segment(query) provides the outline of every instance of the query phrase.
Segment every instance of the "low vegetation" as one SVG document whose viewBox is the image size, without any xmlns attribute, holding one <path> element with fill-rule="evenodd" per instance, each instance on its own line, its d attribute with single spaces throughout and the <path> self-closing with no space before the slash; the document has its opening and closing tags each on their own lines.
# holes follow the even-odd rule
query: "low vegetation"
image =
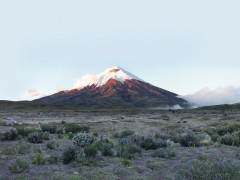
<svg viewBox="0 0 240 180">
<path fill-rule="evenodd" d="M 134 120 L 139 116 L 135 111 L 125 112 L 120 112 L 127 114 L 130 118 L 112 119 L 101 122 L 105 117 L 97 121 L 86 123 L 68 123 L 65 119 L 58 122 L 50 123 L 44 122 L 36 125 L 22 124 L 12 127 L 0 126 L 6 128 L 0 134 L 1 145 L 0 148 L 0 163 L 5 164 L 7 168 L 2 168 L 4 173 L 3 178 L 22 179 L 31 179 L 31 173 L 37 174 L 35 179 L 225 179 L 238 179 L 240 171 L 240 156 L 238 151 L 240 144 L 240 126 L 237 118 L 229 118 L 235 119 L 235 123 L 230 123 L 229 119 L 225 122 L 219 122 L 219 120 L 226 116 L 221 115 L 220 118 L 213 122 L 203 111 L 198 122 L 195 118 L 196 116 L 192 113 L 173 110 L 163 114 L 156 112 L 146 111 L 149 113 L 139 120 Z M 87 112 L 84 118 L 91 119 Z M 209 123 L 210 125 L 203 125 L 200 123 Z M 183 119 L 188 121 L 183 124 Z M 102 112 L 96 113 L 100 116 Z M 203 122 L 202 119 L 208 119 Z M 201 113 L 197 111 L 193 113 Z M 219 160 L 225 158 L 227 160 Z"/>
</svg>

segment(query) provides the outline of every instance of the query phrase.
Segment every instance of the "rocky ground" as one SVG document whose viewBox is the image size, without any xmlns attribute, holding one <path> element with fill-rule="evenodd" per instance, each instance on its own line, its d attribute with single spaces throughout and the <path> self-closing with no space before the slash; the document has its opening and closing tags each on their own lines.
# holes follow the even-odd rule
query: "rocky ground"
<svg viewBox="0 0 240 180">
<path fill-rule="evenodd" d="M 179 110 L 175 111 L 163 110 L 95 111 L 87 111 L 83 112 L 79 111 L 22 111 L 0 111 L 0 131 L 2 135 L 2 139 L 0 142 L 0 179 L 184 179 L 184 176 L 180 174 L 180 169 L 196 161 L 200 163 L 214 162 L 224 160 L 234 162 L 236 166 L 240 163 L 240 127 L 240 111 L 234 110 L 225 111 L 209 110 Z M 103 155 L 101 148 L 97 149 L 96 155 L 86 156 L 85 147 L 75 147 L 79 149 L 84 149 L 84 157 L 80 160 L 77 158 L 66 164 L 63 163 L 63 153 L 75 142 L 72 138 L 81 131 L 75 133 L 65 132 L 66 125 L 72 123 L 89 128 L 88 134 L 93 135 L 94 139 L 93 144 L 98 142 L 110 144 L 109 148 L 113 154 L 106 156 Z M 29 134 L 26 135 L 20 134 L 19 128 L 26 129 L 32 129 L 39 133 L 43 124 L 55 127 L 57 131 L 50 134 L 40 143 L 33 143 L 29 141 Z M 19 131 L 16 139 L 4 139 L 6 132 L 10 131 L 13 127 Z M 6 121 L 10 117 L 16 120 L 19 124 L 12 126 L 6 126 Z M 19 159 L 25 162 L 26 168 L 22 165 L 18 168 L 14 166 Z M 134 146 L 138 150 L 125 152 L 128 146 Z M 156 156 L 158 150 L 165 152 Z M 165 155 L 169 152 L 173 152 L 172 155 Z M 240 172 L 240 168 L 236 170 Z M 194 173 L 189 171 L 189 174 Z"/>
</svg>

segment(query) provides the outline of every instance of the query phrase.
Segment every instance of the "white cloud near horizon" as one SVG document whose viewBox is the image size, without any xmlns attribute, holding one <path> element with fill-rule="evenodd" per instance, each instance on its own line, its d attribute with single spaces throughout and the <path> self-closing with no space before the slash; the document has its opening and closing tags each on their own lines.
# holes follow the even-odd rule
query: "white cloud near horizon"
<svg viewBox="0 0 240 180">
<path fill-rule="evenodd" d="M 212 105 L 229 104 L 240 103 L 240 87 L 230 86 L 227 86 L 223 87 L 218 87 L 214 89 L 211 89 L 207 87 L 199 90 L 194 93 L 186 95 L 181 96 L 181 98 L 183 98 L 191 103 L 195 104 L 197 106 L 207 106 Z"/>
</svg>

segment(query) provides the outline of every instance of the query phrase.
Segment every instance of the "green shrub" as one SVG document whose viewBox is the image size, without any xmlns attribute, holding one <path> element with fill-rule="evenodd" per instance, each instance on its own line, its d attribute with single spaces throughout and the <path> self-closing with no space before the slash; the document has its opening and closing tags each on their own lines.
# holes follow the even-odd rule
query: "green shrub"
<svg viewBox="0 0 240 180">
<path fill-rule="evenodd" d="M 113 147 L 111 144 L 107 143 L 102 143 L 100 147 L 99 148 L 99 149 L 101 152 L 103 156 L 112 156 L 113 154 L 112 146 Z"/>
<path fill-rule="evenodd" d="M 97 146 L 92 144 L 88 146 L 87 145 L 84 149 L 84 152 L 87 158 L 88 157 L 92 157 L 92 158 L 96 157 L 96 156 L 98 152 Z"/>
<path fill-rule="evenodd" d="M 195 147 L 199 146 L 199 139 L 196 134 L 191 131 L 188 131 L 187 133 L 180 135 L 179 139 L 179 143 L 183 146 L 185 147 L 189 147 L 193 146 Z"/>
<path fill-rule="evenodd" d="M 219 135 L 222 136 L 228 133 L 230 133 L 230 134 L 236 131 L 239 131 L 240 129 L 240 124 L 233 124 L 226 126 L 217 128 L 217 130 L 216 130 Z"/>
<path fill-rule="evenodd" d="M 51 155 L 47 160 L 48 163 L 51 164 L 58 164 L 59 162 L 59 157 L 55 155 Z"/>
<path fill-rule="evenodd" d="M 131 144 L 126 144 L 128 145 L 120 145 L 118 149 L 118 156 L 122 158 L 129 159 L 133 159 L 136 155 L 140 155 L 142 151 L 137 147 Z"/>
<path fill-rule="evenodd" d="M 158 139 L 154 137 L 150 136 L 135 136 L 134 135 L 133 140 L 136 144 L 142 148 L 146 149 L 147 150 L 153 150 L 164 147 L 167 147 L 167 142 L 166 140 Z"/>
<path fill-rule="evenodd" d="M 56 149 L 56 145 L 54 141 L 50 141 L 52 142 L 48 142 L 46 145 L 46 148 L 52 150 Z"/>
<path fill-rule="evenodd" d="M 49 132 L 51 134 L 55 134 L 57 130 L 57 129 L 56 125 L 52 124 L 42 124 L 41 126 L 41 130 L 44 132 Z"/>
<path fill-rule="evenodd" d="M 33 162 L 33 164 L 40 165 L 41 165 L 45 164 L 45 160 L 46 161 L 42 154 L 37 154 L 34 159 Z"/>
<path fill-rule="evenodd" d="M 66 124 L 65 127 L 65 133 L 71 133 L 69 132 L 76 133 L 80 132 L 84 133 L 88 133 L 90 128 L 87 126 L 81 126 L 77 124 L 73 123 L 68 123 L 70 124 Z"/>
<path fill-rule="evenodd" d="M 64 164 L 68 164 L 74 160 L 76 155 L 76 148 L 72 146 L 70 146 L 66 148 L 63 152 L 62 156 L 62 160 Z"/>
<path fill-rule="evenodd" d="M 157 157 L 167 159 L 171 158 L 176 156 L 176 154 L 174 150 L 170 148 L 161 148 L 159 149 L 158 149 L 153 152 L 152 152 L 151 156 L 153 157 Z"/>
<path fill-rule="evenodd" d="M 86 133 L 81 133 L 77 134 L 76 136 L 74 136 L 72 140 L 73 140 L 73 144 L 76 146 L 80 147 L 84 147 L 89 145 L 93 143 L 94 141 L 94 136 L 90 134 Z"/>
<path fill-rule="evenodd" d="M 202 180 L 209 179 L 213 180 L 217 179 L 230 180 L 238 180 L 240 176 L 240 165 L 236 163 L 224 160 L 213 160 L 211 161 L 194 161 L 188 164 L 182 166 L 177 172 L 175 178 L 176 180 L 189 179 L 197 179 Z"/>
<path fill-rule="evenodd" d="M 124 166 L 127 167 L 132 165 L 132 161 L 128 159 L 124 158 L 121 160 L 121 161 Z"/>
<path fill-rule="evenodd" d="M 28 162 L 20 159 L 17 159 L 14 164 L 12 164 L 9 168 L 12 173 L 21 173 L 26 171 L 29 170 L 29 166 Z"/>
<path fill-rule="evenodd" d="M 129 136 L 132 136 L 134 133 L 134 131 L 130 130 L 125 130 L 121 132 L 118 137 L 121 138 L 125 138 Z"/>
<path fill-rule="evenodd" d="M 37 132 L 32 132 L 34 133 L 30 133 L 27 137 L 28 141 L 32 143 L 42 143 L 43 141 L 43 133 L 39 132 L 41 133 Z"/>
<path fill-rule="evenodd" d="M 97 147 L 99 151 L 100 151 L 103 156 L 112 156 L 113 154 L 113 143 L 108 139 L 102 139 L 94 143 Z"/>
<path fill-rule="evenodd" d="M 18 136 L 18 132 L 16 128 L 12 128 L 10 129 L 6 132 L 4 134 L 4 140 L 11 141 L 12 141 L 16 140 Z"/>
<path fill-rule="evenodd" d="M 228 134 L 230 133 L 226 134 L 220 138 L 220 143 L 223 144 L 230 146 L 239 146 L 240 144 L 240 136 L 239 138 L 238 134 Z"/>
<path fill-rule="evenodd" d="M 18 134 L 24 137 L 26 137 L 31 133 L 36 132 L 40 132 L 40 129 L 33 128 L 29 128 L 19 127 L 16 129 L 18 130 Z"/>
<path fill-rule="evenodd" d="M 217 142 L 219 140 L 220 136 L 216 133 L 212 135 L 211 138 L 211 139 L 213 142 Z"/>
</svg>

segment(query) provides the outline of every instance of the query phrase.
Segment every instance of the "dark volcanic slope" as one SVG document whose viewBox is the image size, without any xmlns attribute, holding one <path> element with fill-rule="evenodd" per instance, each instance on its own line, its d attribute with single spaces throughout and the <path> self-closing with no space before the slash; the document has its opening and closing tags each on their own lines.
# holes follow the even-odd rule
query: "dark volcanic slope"
<svg viewBox="0 0 240 180">
<path fill-rule="evenodd" d="M 143 107 L 166 106 L 172 106 L 177 104 L 185 107 L 189 104 L 184 100 L 177 97 L 178 95 L 160 88 L 154 86 L 148 83 L 143 82 L 138 80 L 130 79 L 132 80 L 126 80 L 122 83 L 114 79 L 110 79 L 105 85 L 98 87 L 95 85 L 88 86 L 82 89 L 75 89 L 68 91 L 62 91 L 57 93 L 50 96 L 44 97 L 40 99 L 34 100 L 35 103 L 44 104 L 59 104 L 68 105 L 66 104 L 85 106 L 124 106 Z"/>
</svg>

